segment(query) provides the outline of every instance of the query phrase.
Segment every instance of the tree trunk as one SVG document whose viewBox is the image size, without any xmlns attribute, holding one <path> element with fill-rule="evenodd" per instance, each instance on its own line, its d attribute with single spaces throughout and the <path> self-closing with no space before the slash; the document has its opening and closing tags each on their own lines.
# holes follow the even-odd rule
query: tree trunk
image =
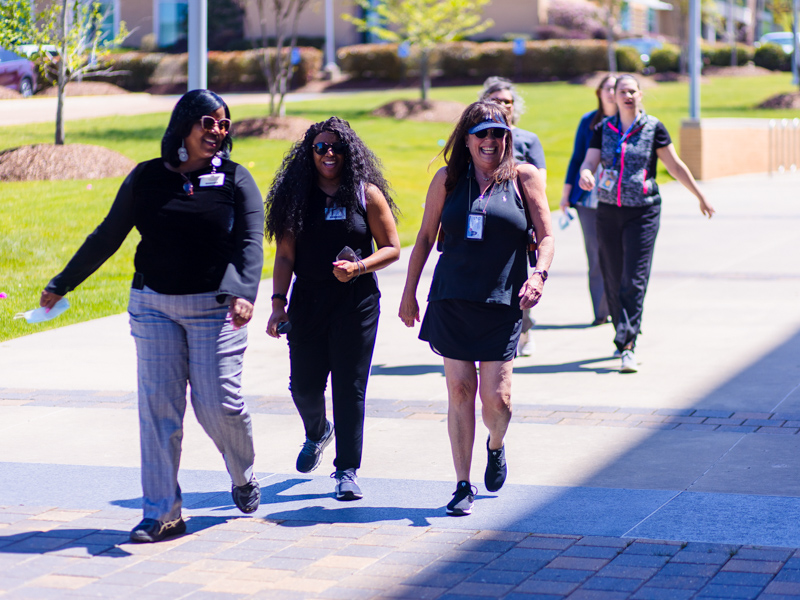
<svg viewBox="0 0 800 600">
<path fill-rule="evenodd" d="M 428 98 L 428 94 L 431 86 L 430 77 L 429 60 L 430 62 L 430 52 L 426 50 L 421 51 L 420 66 L 421 90 L 421 99 L 425 102 Z"/>
<path fill-rule="evenodd" d="M 61 35 L 61 55 L 59 59 L 58 85 L 57 106 L 55 140 L 55 145 L 64 145 L 65 141 L 65 137 L 63 117 L 64 95 L 64 89 L 67 83 L 66 62 L 67 40 L 67 0 L 63 0 L 62 4 Z"/>
</svg>

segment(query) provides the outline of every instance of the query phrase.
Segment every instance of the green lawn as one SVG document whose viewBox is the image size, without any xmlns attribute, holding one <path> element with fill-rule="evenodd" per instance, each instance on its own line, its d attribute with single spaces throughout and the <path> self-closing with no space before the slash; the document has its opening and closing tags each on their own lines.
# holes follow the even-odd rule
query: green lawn
<svg viewBox="0 0 800 600">
<path fill-rule="evenodd" d="M 132 255 L 138 239 L 134 231 L 121 250 L 77 290 L 70 294 L 72 309 L 51 323 L 32 326 L 11 319 L 15 313 L 36 307 L 41 288 L 58 271 L 105 214 L 122 179 L 13 183 L 0 183 L 0 287 L 9 297 L 0 301 L 0 340 L 125 311 L 132 268 Z M 370 117 L 371 110 L 392 99 L 417 97 L 416 90 L 361 93 L 288 105 L 287 113 L 317 121 L 334 114 L 347 119 L 383 162 L 403 214 L 398 228 L 404 246 L 413 243 L 422 213 L 426 189 L 438 163 L 429 166 L 452 129 L 449 124 L 406 122 Z M 548 196 L 551 207 L 557 206 L 579 116 L 596 106 L 592 89 L 559 82 L 519 85 L 528 107 L 519 125 L 540 135 L 546 153 L 548 172 Z M 107 146 L 139 162 L 157 156 L 168 113 L 130 117 L 110 117 L 66 123 L 67 142 Z M 792 111 L 755 111 L 754 106 L 769 96 L 792 90 L 789 74 L 782 73 L 758 78 L 710 78 L 702 87 L 702 117 L 795 117 Z M 290 143 L 264 140 L 240 139 L 235 142 L 233 159 L 249 167 L 263 193 L 269 188 L 274 172 Z M 664 122 L 678 144 L 679 123 L 688 113 L 688 84 L 667 83 L 645 90 L 645 108 Z M 0 150 L 33 143 L 51 143 L 54 126 L 48 122 L 0 129 Z M 478 86 L 434 89 L 431 97 L 469 103 L 477 97 Z M 233 120 L 264 114 L 263 106 L 233 107 Z M 264 276 L 271 274 L 273 250 L 267 248 Z M 659 181 L 668 180 L 668 175 L 661 171 Z"/>
</svg>

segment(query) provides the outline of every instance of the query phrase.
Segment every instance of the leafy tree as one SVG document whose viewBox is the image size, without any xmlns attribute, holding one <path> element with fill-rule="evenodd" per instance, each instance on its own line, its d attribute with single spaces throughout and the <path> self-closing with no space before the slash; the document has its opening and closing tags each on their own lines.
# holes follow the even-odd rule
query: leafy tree
<svg viewBox="0 0 800 600">
<path fill-rule="evenodd" d="M 254 0 L 260 27 L 260 44 L 259 61 L 267 82 L 270 96 L 270 116 L 285 116 L 284 98 L 288 90 L 288 84 L 294 72 L 296 59 L 297 35 L 298 24 L 300 16 L 312 0 Z M 240 7 L 244 9 L 249 4 L 248 0 L 236 0 Z M 275 42 L 274 50 L 269 46 L 273 37 Z M 270 23 L 274 28 L 274 35 L 270 34 Z"/>
<path fill-rule="evenodd" d="M 390 42 L 405 43 L 418 49 L 420 54 L 421 92 L 421 99 L 426 101 L 430 87 L 430 59 L 432 51 L 440 44 L 465 38 L 483 32 L 494 24 L 491 19 L 482 20 L 482 10 L 491 0 L 383 0 L 374 5 L 368 0 L 353 0 L 368 14 L 373 13 L 376 18 L 357 18 L 350 15 L 343 15 L 344 19 L 354 24 L 359 30 L 368 32 L 379 38 Z"/>
<path fill-rule="evenodd" d="M 772 13 L 775 24 L 783 31 L 792 31 L 792 25 L 793 16 L 792 5 L 792 0 L 766 0 L 766 9 Z"/>
<path fill-rule="evenodd" d="M 59 3 L 54 3 L 36 12 L 29 0 L 7 0 L 0 4 L 0 45 L 12 49 L 24 44 L 34 44 L 40 49 L 32 56 L 38 63 L 43 77 L 58 88 L 56 119 L 55 144 L 63 145 L 65 140 L 63 115 L 64 99 L 64 88 L 68 82 L 89 75 L 100 76 L 114 74 L 112 67 L 102 67 L 102 60 L 129 35 L 123 21 L 120 25 L 119 34 L 109 38 L 102 28 L 109 12 L 98 2 L 89 4 L 76 0 L 63 0 Z M 56 46 L 57 52 L 44 52 L 42 46 Z"/>
</svg>

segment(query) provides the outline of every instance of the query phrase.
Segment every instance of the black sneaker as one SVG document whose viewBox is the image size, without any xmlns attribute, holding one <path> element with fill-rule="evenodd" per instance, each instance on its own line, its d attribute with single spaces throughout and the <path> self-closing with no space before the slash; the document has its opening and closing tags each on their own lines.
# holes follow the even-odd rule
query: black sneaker
<svg viewBox="0 0 800 600">
<path fill-rule="evenodd" d="M 186 524 L 182 518 L 170 522 L 164 523 L 154 519 L 145 518 L 130 532 L 130 540 L 135 543 L 151 543 L 160 541 L 166 538 L 184 534 L 186 531 Z"/>
<path fill-rule="evenodd" d="M 232 497 L 235 504 L 240 511 L 246 514 L 254 513 L 259 508 L 261 496 L 260 487 L 258 480 L 254 479 L 244 486 L 232 486 Z"/>
<path fill-rule="evenodd" d="M 478 490 L 467 481 L 461 481 L 457 483 L 457 488 L 453 495 L 453 499 L 446 505 L 446 514 L 453 516 L 462 516 L 471 514 L 474 503 L 474 495 Z"/>
<path fill-rule="evenodd" d="M 336 484 L 335 488 L 336 500 L 345 501 L 357 500 L 363 498 L 363 494 L 357 483 L 356 469 L 354 468 L 343 470 L 338 470 L 330 476 L 336 479 Z"/>
<path fill-rule="evenodd" d="M 504 444 L 499 450 L 493 450 L 489 449 L 489 438 L 487 438 L 487 451 L 488 457 L 484 480 L 487 491 L 494 492 L 498 491 L 503 485 L 507 476 L 507 466 L 505 456 L 505 448 Z"/>
<path fill-rule="evenodd" d="M 324 449 L 330 444 L 333 438 L 333 427 L 330 421 L 326 421 L 326 426 L 325 431 L 321 439 L 317 441 L 313 441 L 307 438 L 297 458 L 296 467 L 297 471 L 303 473 L 307 473 L 316 469 L 322 459 Z"/>
</svg>

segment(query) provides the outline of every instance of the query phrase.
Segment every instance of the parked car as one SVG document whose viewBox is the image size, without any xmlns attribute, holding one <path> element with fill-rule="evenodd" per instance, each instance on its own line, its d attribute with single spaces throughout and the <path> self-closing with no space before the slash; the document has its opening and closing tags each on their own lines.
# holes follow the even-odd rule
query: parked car
<svg viewBox="0 0 800 600">
<path fill-rule="evenodd" d="M 54 45 L 44 45 L 40 46 L 35 44 L 24 44 L 17 47 L 18 52 L 22 55 L 23 53 L 29 60 L 36 54 L 41 51 L 44 54 L 51 58 L 58 55 L 58 48 Z"/>
<path fill-rule="evenodd" d="M 792 32 L 781 31 L 779 32 L 771 32 L 763 35 L 754 45 L 757 47 L 767 43 L 771 43 L 779 45 L 786 54 L 790 54 L 793 52 L 794 48 Z"/>
<path fill-rule="evenodd" d="M 639 51 L 642 62 L 646 65 L 649 63 L 651 53 L 655 50 L 663 48 L 663 42 L 655 38 L 644 37 L 640 38 L 629 38 L 618 40 L 617 44 L 621 46 L 628 46 L 633 47 Z"/>
<path fill-rule="evenodd" d="M 35 65 L 28 59 L 20 56 L 11 51 L 0 48 L 0 85 L 16 90 L 24 97 L 30 97 L 36 90 L 37 84 L 36 69 Z"/>
</svg>

